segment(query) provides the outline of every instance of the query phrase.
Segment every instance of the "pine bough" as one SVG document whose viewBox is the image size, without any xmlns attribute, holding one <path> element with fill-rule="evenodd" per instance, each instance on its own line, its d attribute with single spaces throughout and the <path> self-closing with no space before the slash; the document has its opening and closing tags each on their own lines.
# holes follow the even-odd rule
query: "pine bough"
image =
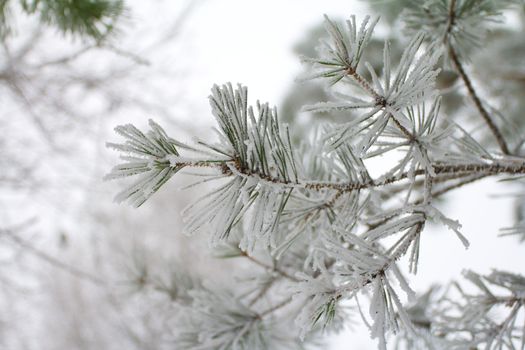
<svg viewBox="0 0 525 350">
<path fill-rule="evenodd" d="M 40 22 L 47 25 L 57 28 L 61 33 L 92 39 L 100 43 L 114 32 L 117 21 L 126 11 L 123 0 L 12 0 L 0 0 L 0 40 L 16 31 L 13 28 L 13 13 L 21 12 L 27 15 L 38 15 Z"/>
<path fill-rule="evenodd" d="M 429 221 L 440 223 L 450 230 L 466 248 L 470 244 L 460 230 L 461 225 L 434 207 L 435 198 L 460 186 L 488 176 L 525 174 L 525 160 L 509 151 L 510 140 L 504 140 L 504 147 L 492 152 L 486 149 L 461 127 L 440 112 L 441 96 L 434 83 L 443 62 L 460 70 L 459 59 L 468 59 L 469 52 L 481 41 L 486 22 L 495 20 L 508 1 L 435 0 L 416 3 L 404 16 L 411 39 L 398 62 L 392 62 L 389 42 L 385 42 L 381 72 L 361 60 L 378 21 L 366 17 L 359 26 L 354 16 L 341 25 L 326 18 L 327 39 L 319 49 L 319 57 L 304 59 L 312 68 L 302 80 L 323 79 L 329 83 L 335 100 L 304 107 L 306 111 L 317 113 L 348 111 L 348 121 L 313 133 L 309 144 L 293 145 L 288 126 L 281 123 L 275 109 L 264 103 L 249 104 L 246 86 L 214 86 L 209 100 L 217 123 L 218 142 L 198 141 L 191 145 L 170 138 L 158 124 L 150 120 L 150 130 L 144 133 L 132 125 L 118 126 L 115 131 L 125 139 L 124 143 L 107 145 L 121 152 L 124 162 L 113 169 L 107 180 L 131 176 L 136 180 L 115 198 L 139 207 L 177 172 L 194 167 L 205 175 L 203 182 L 214 181 L 217 185 L 185 210 L 186 233 L 208 232 L 212 246 L 224 257 L 243 257 L 264 269 L 240 295 L 237 289 L 221 290 L 200 282 L 181 288 L 185 282 L 174 282 L 183 293 L 172 296 L 182 310 L 172 328 L 177 349 L 298 349 L 318 345 L 320 332 L 339 330 L 353 314 L 360 314 L 381 349 L 386 349 L 389 334 L 398 334 L 393 343 L 410 348 L 476 349 L 524 348 L 523 306 L 525 301 L 525 277 L 497 270 L 485 277 L 469 271 L 464 275 L 480 292 L 470 295 L 456 283 L 445 291 L 434 288 L 421 296 L 416 296 L 398 265 L 405 255 L 411 272 L 416 274 L 425 225 Z M 367 159 L 394 153 L 399 162 L 375 177 L 367 169 Z M 483 118 L 487 111 L 470 87 L 469 92 Z M 506 232 L 523 234 L 523 223 Z M 501 137 L 495 124 L 489 126 L 496 138 Z M 368 313 L 362 308 L 362 297 L 368 298 Z"/>
</svg>

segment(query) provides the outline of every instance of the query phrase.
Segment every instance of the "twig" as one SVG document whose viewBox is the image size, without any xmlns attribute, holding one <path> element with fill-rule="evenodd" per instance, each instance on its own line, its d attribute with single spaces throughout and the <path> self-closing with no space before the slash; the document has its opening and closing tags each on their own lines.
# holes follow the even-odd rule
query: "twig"
<svg viewBox="0 0 525 350">
<path fill-rule="evenodd" d="M 293 300 L 292 298 L 288 298 L 259 314 L 259 318 L 262 318 L 268 315 L 285 306 L 289 304 Z"/>
<path fill-rule="evenodd" d="M 504 138 L 499 129 L 483 105 L 473 86 L 472 82 L 461 63 L 457 54 L 450 40 L 450 35 L 455 23 L 455 6 L 456 2 L 455 0 L 451 0 L 449 10 L 449 18 L 447 28 L 444 39 L 444 43 L 448 48 L 449 55 L 458 73 L 461 77 L 475 106 L 494 136 L 502 152 L 507 155 L 511 154 Z"/>
<path fill-rule="evenodd" d="M 36 248 L 24 240 L 19 237 L 10 230 L 8 229 L 1 229 L 0 233 L 27 251 L 31 253 L 38 258 L 45 261 L 50 264 L 70 274 L 75 277 L 83 280 L 88 281 L 98 286 L 102 286 L 107 285 L 105 281 L 84 271 L 78 269 L 72 266 L 68 265 L 61 261 Z"/>
<path fill-rule="evenodd" d="M 346 74 L 351 77 L 366 91 L 375 99 L 378 104 L 382 104 L 380 102 L 384 101 L 384 97 L 382 96 L 372 88 L 368 82 L 353 68 L 352 67 L 348 67 L 345 71 Z"/>
<path fill-rule="evenodd" d="M 270 290 L 274 283 L 275 279 L 271 280 L 271 281 L 264 285 L 264 287 L 260 289 L 260 290 L 257 294 L 248 304 L 248 306 L 252 306 L 256 303 L 262 298 L 266 295 L 266 293 Z"/>
<path fill-rule="evenodd" d="M 243 251 L 240 255 L 247 258 L 251 261 L 259 266 L 269 270 L 274 271 L 283 277 L 284 277 L 295 282 L 299 282 L 300 280 L 291 275 L 284 271 L 274 266 L 269 265 L 249 255 L 248 254 L 247 252 Z"/>
<path fill-rule="evenodd" d="M 488 126 L 495 138 L 502 152 L 507 155 L 511 154 L 504 138 L 500 131 L 483 105 L 474 88 L 470 79 L 466 73 L 455 51 L 451 45 L 449 45 L 449 53 L 452 60 L 459 74 L 464 82 L 466 86 L 470 96 L 474 103 L 481 116 L 484 120 Z"/>
<path fill-rule="evenodd" d="M 489 175 L 482 174 L 480 175 L 475 175 L 466 179 L 460 181 L 454 184 L 452 184 L 434 192 L 432 192 L 432 197 L 438 197 L 450 191 L 461 187 L 467 184 L 469 184 L 475 182 L 484 178 L 488 176 Z"/>
<path fill-rule="evenodd" d="M 262 175 L 236 166 L 234 161 L 222 161 L 216 161 L 180 162 L 170 165 L 176 167 L 182 166 L 187 167 L 208 167 L 217 168 L 222 171 L 225 176 L 257 177 L 258 181 L 281 185 L 288 188 L 306 189 L 314 191 L 335 190 L 341 192 L 349 192 L 385 186 L 403 181 L 413 177 L 426 176 L 427 172 L 425 169 L 417 169 L 411 175 L 407 172 L 398 175 L 380 179 L 364 181 L 344 182 L 316 182 L 304 180 L 299 180 L 296 182 L 288 181 L 277 178 Z M 468 176 L 477 174 L 485 176 L 492 176 L 502 174 L 509 174 L 518 175 L 525 174 L 525 160 L 522 162 L 509 163 L 503 162 L 494 162 L 491 164 L 469 163 L 459 164 L 450 164 L 439 162 L 431 164 L 436 175 L 455 175 L 450 178 L 464 176 Z M 230 172 L 224 172 L 225 168 L 230 170 Z"/>
<path fill-rule="evenodd" d="M 37 70 L 50 66 L 56 66 L 63 65 L 70 62 L 75 60 L 79 57 L 95 47 L 97 46 L 93 45 L 87 45 L 79 50 L 66 56 L 43 62 L 36 65 L 33 68 Z"/>
</svg>

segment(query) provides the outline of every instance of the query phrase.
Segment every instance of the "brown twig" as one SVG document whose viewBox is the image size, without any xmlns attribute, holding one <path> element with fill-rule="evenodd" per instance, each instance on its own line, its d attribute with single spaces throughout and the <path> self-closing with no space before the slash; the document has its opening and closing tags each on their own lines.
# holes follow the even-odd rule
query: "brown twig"
<svg viewBox="0 0 525 350">
<path fill-rule="evenodd" d="M 483 105 L 474 88 L 470 79 L 466 73 L 452 45 L 449 45 L 449 53 L 450 57 L 463 81 L 468 90 L 469 94 L 481 116 L 485 122 L 488 126 L 495 138 L 502 152 L 507 155 L 511 154 L 509 150 L 508 146 L 501 132 Z"/>
<path fill-rule="evenodd" d="M 484 106 L 475 90 L 471 80 L 467 74 L 450 40 L 451 33 L 455 23 L 455 6 L 456 2 L 455 0 L 451 0 L 449 10 L 449 18 L 446 31 L 444 38 L 444 43 L 448 49 L 449 56 L 453 63 L 458 73 L 462 79 L 475 106 L 482 118 L 488 126 L 495 138 L 502 152 L 507 155 L 511 154 L 505 139 L 492 118 Z"/>
<path fill-rule="evenodd" d="M 373 89 L 370 85 L 354 68 L 350 67 L 348 67 L 345 71 L 346 74 L 351 77 L 366 91 L 374 98 L 379 105 L 380 105 L 385 103 L 379 103 L 385 100 L 383 96 L 382 96 Z"/>
<path fill-rule="evenodd" d="M 484 178 L 488 176 L 489 175 L 482 174 L 480 175 L 475 175 L 467 178 L 455 183 L 440 189 L 434 192 L 432 192 L 432 197 L 438 197 L 450 191 L 461 187 L 468 184 L 475 182 Z"/>
<path fill-rule="evenodd" d="M 259 314 L 259 318 L 262 318 L 268 315 L 285 306 L 292 302 L 293 299 L 292 298 L 288 298 L 266 310 Z"/>
<path fill-rule="evenodd" d="M 410 174 L 407 172 L 398 175 L 376 180 L 348 182 L 316 182 L 304 180 L 299 180 L 296 182 L 288 181 L 273 177 L 261 175 L 257 173 L 235 166 L 235 161 L 215 161 L 211 162 L 200 161 L 196 162 L 182 162 L 171 165 L 176 167 L 180 166 L 189 167 L 209 167 L 223 169 L 224 164 L 228 164 L 228 168 L 233 172 L 224 175 L 246 177 L 257 176 L 260 180 L 282 185 L 291 188 L 302 188 L 314 191 L 335 190 L 341 192 L 349 192 L 380 187 L 400 182 L 412 177 L 416 177 L 425 176 L 427 173 L 426 169 L 419 169 Z M 503 174 L 513 174 L 511 175 L 525 174 L 525 161 L 517 163 L 494 162 L 491 164 L 469 163 L 461 164 L 450 164 L 439 162 L 432 164 L 432 166 L 436 175 L 453 175 L 451 178 L 474 175 L 493 176 Z"/>
<path fill-rule="evenodd" d="M 257 259 L 252 256 L 248 255 L 248 253 L 244 251 L 242 251 L 241 256 L 245 257 L 257 265 L 264 268 L 265 269 L 273 271 L 277 273 L 283 277 L 295 282 L 299 282 L 300 280 L 284 271 L 275 266 L 270 265 L 263 262 Z"/>
</svg>

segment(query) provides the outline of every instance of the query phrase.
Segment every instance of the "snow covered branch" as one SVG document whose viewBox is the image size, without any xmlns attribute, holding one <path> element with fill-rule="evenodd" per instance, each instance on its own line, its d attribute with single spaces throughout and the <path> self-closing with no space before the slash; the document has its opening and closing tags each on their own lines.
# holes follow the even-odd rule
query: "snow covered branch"
<svg viewBox="0 0 525 350">
<path fill-rule="evenodd" d="M 431 348 L 485 345 L 489 348 L 511 347 L 524 332 L 515 326 L 523 305 L 522 276 L 498 272 L 482 277 L 471 272 L 465 275 L 483 294 L 472 296 L 459 289 L 464 305 L 448 298 L 451 306 L 439 315 L 429 315 L 426 308 L 433 300 L 433 291 L 417 298 L 399 264 L 407 257 L 409 273 L 417 274 L 423 234 L 428 222 L 436 222 L 452 232 L 466 249 L 470 243 L 461 230 L 461 224 L 438 209 L 434 199 L 467 184 L 491 176 L 506 175 L 519 180 L 525 173 L 525 158 L 510 152 L 506 140 L 473 87 L 461 64 L 485 34 L 478 30 L 495 17 L 512 2 L 451 0 L 430 0 L 406 10 L 403 18 L 412 37 L 395 60 L 389 40 L 382 45 L 382 65 L 378 68 L 364 61 L 377 21 L 366 17 L 359 26 L 354 15 L 342 25 L 326 17 L 325 24 L 328 35 L 318 51 L 318 57 L 302 58 L 312 70 L 300 80 L 326 79 L 333 99 L 304 107 L 304 111 L 316 114 L 342 113 L 341 123 L 330 123 L 320 132 L 303 137 L 303 144 L 294 143 L 293 130 L 279 120 L 276 109 L 264 103 L 249 104 L 247 88 L 241 85 L 213 86 L 209 101 L 218 126 L 218 142 L 198 140 L 191 145 L 173 139 L 158 125 L 150 120 L 151 131 L 144 133 L 130 124 L 115 129 L 125 139 L 124 143 L 107 145 L 120 152 L 124 162 L 116 166 L 106 178 L 137 177 L 135 181 L 117 196 L 117 200 L 140 206 L 177 172 L 191 168 L 203 173 L 204 179 L 195 184 L 215 181 L 215 188 L 201 196 L 183 212 L 187 233 L 206 231 L 215 250 L 227 248 L 223 258 L 243 257 L 265 270 L 256 287 L 236 299 L 234 291 L 221 292 L 209 286 L 192 289 L 185 319 L 178 322 L 177 342 L 184 349 L 261 349 L 270 344 L 272 349 L 299 346 L 321 331 L 338 330 L 349 316 L 348 304 L 365 294 L 370 297 L 368 316 L 356 305 L 373 338 L 377 338 L 380 349 L 386 349 L 389 334 L 399 334 L 398 342 Z M 472 99 L 498 142 L 499 150 L 488 150 L 483 142 L 441 110 L 446 98 L 435 84 L 443 68 L 447 70 L 450 59 L 463 80 Z M 369 170 L 369 160 L 386 155 L 397 161 L 383 168 L 380 174 Z M 491 321 L 489 309 L 506 304 L 511 310 L 502 322 Z M 288 322 L 292 317 L 297 327 L 285 338 L 270 323 Z M 491 292 L 487 284 L 505 289 L 510 293 L 501 297 Z M 519 225 L 508 232 L 523 232 Z M 454 308 L 460 309 L 460 314 L 448 314 Z"/>
</svg>

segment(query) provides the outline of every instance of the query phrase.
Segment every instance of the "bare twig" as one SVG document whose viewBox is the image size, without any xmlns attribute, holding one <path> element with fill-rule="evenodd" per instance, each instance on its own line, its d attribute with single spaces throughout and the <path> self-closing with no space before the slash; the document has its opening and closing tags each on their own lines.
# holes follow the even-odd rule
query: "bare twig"
<svg viewBox="0 0 525 350">
<path fill-rule="evenodd" d="M 291 303 L 293 299 L 292 298 L 288 298 L 286 299 L 264 311 L 258 315 L 260 319 L 274 312 Z"/>
<path fill-rule="evenodd" d="M 494 136 L 502 152 L 507 155 L 511 154 L 505 139 L 492 118 L 484 106 L 475 90 L 471 80 L 467 74 L 450 40 L 450 35 L 455 23 L 455 6 L 456 2 L 455 0 L 451 0 L 449 10 L 449 18 L 446 33 L 444 39 L 444 44 L 447 46 L 449 55 L 458 73 L 461 77 L 476 108 Z"/>
<path fill-rule="evenodd" d="M 248 254 L 248 253 L 243 251 L 241 255 L 245 257 L 257 265 L 264 268 L 265 269 L 273 271 L 286 278 L 290 280 L 295 282 L 299 282 L 300 280 L 284 271 L 275 266 L 270 265 L 263 262 L 249 255 Z"/>
<path fill-rule="evenodd" d="M 0 229 L 0 234 L 7 238 L 29 252 L 34 256 L 66 272 L 75 277 L 89 282 L 94 284 L 98 286 L 102 286 L 106 285 L 106 282 L 98 277 L 72 266 L 68 265 L 52 256 L 35 247 L 15 234 L 12 230 L 6 229 Z"/>
</svg>

